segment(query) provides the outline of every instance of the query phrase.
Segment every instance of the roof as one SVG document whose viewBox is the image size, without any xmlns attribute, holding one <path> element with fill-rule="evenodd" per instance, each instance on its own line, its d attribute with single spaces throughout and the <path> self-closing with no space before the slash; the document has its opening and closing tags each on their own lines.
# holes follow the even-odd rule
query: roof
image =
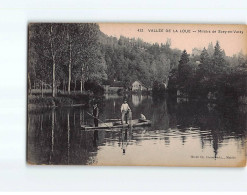
<svg viewBox="0 0 247 195">
<path fill-rule="evenodd" d="M 134 80 L 136 81 L 132 82 L 132 86 L 134 82 L 138 82 L 143 86 L 147 88 L 151 88 L 145 85 L 140 81 L 138 80 Z"/>
</svg>

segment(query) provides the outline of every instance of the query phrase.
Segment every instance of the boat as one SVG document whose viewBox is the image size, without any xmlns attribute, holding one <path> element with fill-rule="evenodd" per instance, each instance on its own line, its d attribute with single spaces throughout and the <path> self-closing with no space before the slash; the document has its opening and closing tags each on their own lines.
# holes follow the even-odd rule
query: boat
<svg viewBox="0 0 247 195">
<path fill-rule="evenodd" d="M 151 121 L 150 120 L 134 119 L 136 120 L 131 120 L 130 119 L 129 124 L 121 124 L 121 121 L 113 122 L 100 123 L 99 122 L 98 127 L 86 126 L 82 126 L 81 125 L 82 129 L 87 130 L 94 130 L 98 129 L 96 130 L 103 129 L 114 129 L 125 128 L 134 127 L 132 128 L 144 126 L 149 126 L 151 125 Z"/>
</svg>

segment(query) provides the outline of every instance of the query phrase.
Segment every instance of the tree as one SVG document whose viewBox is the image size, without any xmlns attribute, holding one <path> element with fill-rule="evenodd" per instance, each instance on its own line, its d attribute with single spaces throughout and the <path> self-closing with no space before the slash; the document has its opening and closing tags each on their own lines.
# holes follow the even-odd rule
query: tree
<svg viewBox="0 0 247 195">
<path fill-rule="evenodd" d="M 201 53 L 200 58 L 199 71 L 201 74 L 201 76 L 205 76 L 209 73 L 211 68 L 210 67 L 210 58 L 208 53 L 206 49 L 205 50 L 205 46 Z"/>
<path fill-rule="evenodd" d="M 187 50 L 184 50 L 181 56 L 178 66 L 178 85 L 181 91 L 188 93 L 190 81 L 191 80 L 190 78 L 192 75 L 192 70 L 189 63 L 189 56 L 186 51 Z"/>
<path fill-rule="evenodd" d="M 55 86 L 56 80 L 55 76 L 56 66 L 56 54 L 54 46 L 54 39 L 55 39 L 53 31 L 53 26 L 51 23 L 50 26 L 49 36 L 50 42 L 50 47 L 52 59 L 52 68 L 53 66 L 52 71 L 52 96 L 55 97 L 56 89 L 56 84 Z"/>
<path fill-rule="evenodd" d="M 43 84 L 47 84 L 52 86 L 52 95 L 54 98 L 56 94 L 56 90 L 57 82 L 56 77 L 58 73 L 56 65 L 61 61 L 63 61 L 61 53 L 63 49 L 63 41 L 64 37 L 61 31 L 60 25 L 47 23 L 41 24 L 35 23 L 37 24 L 29 24 L 29 42 L 30 50 L 29 48 L 30 59 L 29 63 L 34 67 L 34 71 L 37 78 L 32 78 L 35 80 L 39 80 L 43 88 Z"/>
<path fill-rule="evenodd" d="M 174 68 L 175 69 L 172 69 L 169 73 L 169 77 L 168 88 L 169 92 L 174 93 L 172 94 L 176 93 L 178 82 L 178 70 Z"/>
<path fill-rule="evenodd" d="M 89 80 L 93 80 L 100 83 L 103 80 L 107 78 L 107 76 L 105 72 L 106 70 L 105 58 L 103 56 L 102 52 L 100 51 L 99 34 L 99 26 L 96 24 L 80 24 L 80 26 L 81 32 L 83 36 L 80 38 L 84 39 L 80 41 L 80 51 L 76 54 L 81 56 L 77 59 L 80 59 L 81 69 L 82 73 L 81 76 L 81 89 L 84 89 L 84 85 L 85 81 Z"/>
<path fill-rule="evenodd" d="M 237 61 L 238 59 L 238 66 L 242 67 L 246 67 L 247 65 L 247 60 L 246 56 L 244 56 L 242 49 L 238 54 Z"/>
<path fill-rule="evenodd" d="M 218 41 L 217 41 L 215 46 L 214 48 L 213 59 L 213 63 L 212 72 L 213 74 L 222 73 L 220 72 L 225 71 L 226 66 L 226 62 L 224 58 L 224 53 L 220 46 Z"/>
<path fill-rule="evenodd" d="M 99 26 L 96 24 L 74 24 L 72 23 L 66 24 L 48 23 L 38 24 L 39 23 L 29 25 L 29 52 L 30 58 L 29 62 L 31 71 L 28 77 L 29 85 L 30 87 L 31 80 L 39 80 L 43 87 L 43 83 L 48 84 L 52 86 L 52 96 L 55 97 L 57 88 L 63 82 L 63 90 L 65 87 L 65 82 L 67 82 L 67 87 L 69 94 L 71 89 L 71 80 L 74 79 L 76 87 L 76 80 L 81 80 L 81 88 L 83 89 L 84 82 L 90 79 L 96 82 L 106 78 L 105 70 L 106 68 L 105 60 L 100 50 L 98 38 L 99 30 Z"/>
<path fill-rule="evenodd" d="M 208 45 L 207 51 L 210 57 L 212 57 L 214 53 L 214 49 L 213 44 L 211 41 Z"/>
</svg>

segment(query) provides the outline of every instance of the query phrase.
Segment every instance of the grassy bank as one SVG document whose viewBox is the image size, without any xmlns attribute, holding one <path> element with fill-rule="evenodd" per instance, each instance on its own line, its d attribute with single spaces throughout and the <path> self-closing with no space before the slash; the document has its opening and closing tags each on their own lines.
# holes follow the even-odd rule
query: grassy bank
<svg viewBox="0 0 247 195">
<path fill-rule="evenodd" d="M 59 94 L 55 97 L 47 96 L 42 97 L 41 95 L 29 95 L 28 98 L 28 107 L 55 107 L 68 106 L 79 105 L 77 104 L 84 105 L 88 105 L 92 95 L 90 93 L 86 93 L 86 92 L 82 94 Z"/>
</svg>

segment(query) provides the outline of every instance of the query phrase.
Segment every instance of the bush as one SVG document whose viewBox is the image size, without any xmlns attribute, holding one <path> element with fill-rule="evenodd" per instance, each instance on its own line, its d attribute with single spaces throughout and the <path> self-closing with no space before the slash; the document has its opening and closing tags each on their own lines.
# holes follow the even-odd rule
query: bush
<svg viewBox="0 0 247 195">
<path fill-rule="evenodd" d="M 94 95 L 98 96 L 96 95 L 103 95 L 104 93 L 104 88 L 102 86 L 95 82 L 91 81 L 86 81 L 84 85 L 85 89 L 85 90 L 90 91 L 91 91 L 95 94 Z"/>
<path fill-rule="evenodd" d="M 153 96 L 157 96 L 162 97 L 165 95 L 166 91 L 165 85 L 162 83 L 160 83 L 156 81 L 154 81 L 152 92 Z"/>
</svg>

